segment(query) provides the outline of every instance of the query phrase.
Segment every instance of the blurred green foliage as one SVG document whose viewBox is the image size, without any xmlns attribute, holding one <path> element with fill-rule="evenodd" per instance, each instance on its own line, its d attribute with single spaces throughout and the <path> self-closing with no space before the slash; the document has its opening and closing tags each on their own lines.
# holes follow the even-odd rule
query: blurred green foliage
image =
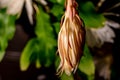
<svg viewBox="0 0 120 80">
<path fill-rule="evenodd" d="M 48 67 L 52 64 L 54 63 L 55 55 L 56 51 L 57 41 L 54 36 L 53 32 L 53 28 L 51 27 L 50 20 L 50 16 L 43 11 L 41 7 L 39 7 L 39 13 L 36 14 L 36 18 L 37 22 L 35 32 L 37 36 L 37 37 L 30 40 L 24 49 L 21 56 L 20 61 L 21 70 L 27 70 L 27 69 L 31 62 L 35 61 L 36 63 L 36 67 L 40 67 L 40 65 L 47 67 Z"/>
<path fill-rule="evenodd" d="M 8 43 L 8 41 L 12 39 L 14 35 L 15 31 L 15 16 L 7 15 L 5 12 L 5 10 L 0 10 L 0 62 L 2 60 L 5 54 L 5 51 L 7 47 Z"/>
<path fill-rule="evenodd" d="M 88 77 L 88 80 L 93 80 L 94 78 L 95 68 L 94 64 L 93 59 L 89 50 L 87 46 L 88 45 L 85 45 L 84 52 L 84 54 L 82 58 L 81 59 L 80 63 L 79 68 L 81 71 L 81 72 L 85 73 Z"/>
<path fill-rule="evenodd" d="M 68 76 L 64 73 L 63 75 L 62 73 L 61 80 L 74 80 L 73 75 Z"/>
<path fill-rule="evenodd" d="M 39 11 L 36 14 L 36 22 L 35 31 L 36 37 L 35 37 L 28 41 L 28 42 L 22 52 L 20 59 L 20 67 L 22 71 L 23 71 L 27 70 L 31 63 L 35 63 L 37 68 L 39 68 L 42 66 L 48 67 L 52 65 L 54 65 L 58 66 L 58 62 L 57 64 L 55 63 L 60 61 L 56 59 L 60 58 L 56 56 L 57 46 L 57 39 L 55 33 L 58 34 L 58 33 L 60 29 L 60 22 L 61 18 L 64 13 L 64 0 L 48 0 L 52 6 L 50 6 L 50 11 L 49 13 L 45 11 L 41 5 L 38 6 Z M 5 49 L 7 48 L 8 42 L 11 38 L 12 40 L 15 30 L 15 19 L 16 17 L 9 15 L 6 14 L 2 11 L 0 11 L 0 61 L 2 60 L 5 53 Z M 82 18 L 85 23 L 86 26 L 89 27 L 100 27 L 102 26 L 105 19 L 103 15 L 96 12 L 95 7 L 90 1 L 82 2 L 81 0 L 81 3 L 78 1 L 79 6 L 78 11 L 80 13 L 80 17 Z M 89 80 L 93 80 L 94 78 L 95 68 L 93 60 L 87 45 L 85 45 L 84 52 L 84 54 L 80 62 L 79 69 L 82 72 L 87 75 L 88 79 Z M 65 74 L 64 73 L 61 77 L 62 80 L 74 80 L 73 77 L 74 76 L 68 76 Z M 50 15 L 52 14 L 53 16 Z"/>
<path fill-rule="evenodd" d="M 101 27 L 103 26 L 105 21 L 105 17 L 101 14 L 97 12 L 95 7 L 91 1 L 86 1 L 88 2 L 85 2 L 81 4 L 80 3 L 80 8 L 79 12 L 82 19 L 84 20 L 86 27 L 92 27 L 96 28 Z"/>
</svg>

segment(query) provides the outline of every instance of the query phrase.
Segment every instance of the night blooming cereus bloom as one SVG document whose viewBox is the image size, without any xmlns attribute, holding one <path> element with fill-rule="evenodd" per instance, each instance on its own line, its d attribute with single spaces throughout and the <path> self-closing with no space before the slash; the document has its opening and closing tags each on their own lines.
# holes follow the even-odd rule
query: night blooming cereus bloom
<svg viewBox="0 0 120 80">
<path fill-rule="evenodd" d="M 57 71 L 58 71 L 58 74 L 62 74 L 64 71 L 67 75 L 71 75 L 72 71 L 74 74 L 79 64 L 79 62 L 81 58 L 81 57 L 83 54 L 83 49 L 85 41 L 85 31 L 83 23 L 78 14 L 76 10 L 77 4 L 75 0 L 66 0 L 66 10 L 64 15 L 61 21 L 61 27 L 60 31 L 58 35 L 58 50 L 61 61 Z"/>
</svg>

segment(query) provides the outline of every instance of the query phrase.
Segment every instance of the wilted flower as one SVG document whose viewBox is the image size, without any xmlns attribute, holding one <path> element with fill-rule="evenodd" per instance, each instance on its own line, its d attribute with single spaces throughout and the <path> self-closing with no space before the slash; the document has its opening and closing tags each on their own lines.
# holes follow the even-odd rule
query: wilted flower
<svg viewBox="0 0 120 80">
<path fill-rule="evenodd" d="M 14 15 L 19 14 L 20 15 L 22 11 L 22 9 L 25 3 L 25 9 L 26 7 L 28 17 L 31 24 L 33 24 L 33 16 L 32 18 L 33 14 L 33 10 L 34 12 L 33 7 L 35 7 L 36 6 L 34 2 L 33 4 L 33 0 L 6 0 L 0 0 L 0 8 L 7 8 L 7 13 L 10 14 Z M 39 2 L 44 5 L 47 5 L 47 2 L 44 0 L 34 0 L 35 1 Z M 35 6 L 33 6 L 33 5 L 34 5 Z"/>
<path fill-rule="evenodd" d="M 77 4 L 75 1 L 76 0 L 66 0 L 66 10 L 64 16 L 64 17 L 61 21 L 61 27 L 58 37 L 58 50 L 61 61 L 59 66 L 58 69 L 58 74 L 63 73 L 64 70 L 66 74 L 69 75 L 71 74 L 72 71 L 74 73 L 76 70 L 78 66 L 80 59 L 83 54 L 83 50 L 85 39 L 85 31 L 84 26 L 82 21 L 78 15 L 78 14 L 75 8 L 76 8 Z"/>
</svg>

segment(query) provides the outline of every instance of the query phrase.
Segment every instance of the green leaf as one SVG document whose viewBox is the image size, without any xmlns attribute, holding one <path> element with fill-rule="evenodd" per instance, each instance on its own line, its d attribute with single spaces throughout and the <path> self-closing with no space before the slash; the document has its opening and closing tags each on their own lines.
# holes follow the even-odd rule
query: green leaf
<svg viewBox="0 0 120 80">
<path fill-rule="evenodd" d="M 2 61 L 2 59 L 3 59 L 5 54 L 5 50 L 7 47 L 8 43 L 7 39 L 2 37 L 1 39 L 0 37 L 0 61 Z"/>
<path fill-rule="evenodd" d="M 95 67 L 92 56 L 91 55 L 87 46 L 88 45 L 85 45 L 84 52 L 84 54 L 80 61 L 79 69 L 84 73 L 87 75 L 89 80 L 93 80 L 90 78 L 94 78 L 90 76 L 94 76 L 95 72 Z"/>
<path fill-rule="evenodd" d="M 57 3 L 57 0 L 47 0 L 53 3 Z"/>
<path fill-rule="evenodd" d="M 53 29 L 50 22 L 50 16 L 46 13 L 40 8 L 40 13 L 37 13 L 36 19 L 37 17 L 37 23 L 36 27 L 35 32 L 38 38 L 42 40 L 40 41 L 44 40 L 42 41 L 44 42 L 48 45 L 50 45 L 47 47 L 53 47 L 51 46 L 56 45 L 56 42 L 55 37 L 53 31 Z"/>
<path fill-rule="evenodd" d="M 61 19 L 61 17 L 64 13 L 64 6 L 57 4 L 53 5 L 53 6 L 51 10 L 51 13 L 58 18 Z"/>
<path fill-rule="evenodd" d="M 22 52 L 20 59 L 20 67 L 22 71 L 23 71 L 27 70 L 29 66 L 32 61 L 31 60 L 33 59 L 35 52 L 34 50 L 38 51 L 37 50 L 37 48 L 35 47 L 38 43 L 36 42 L 38 42 L 36 38 L 34 38 L 29 41 L 28 42 L 23 51 Z"/>
<path fill-rule="evenodd" d="M 53 25 L 55 28 L 56 33 L 58 34 L 60 30 L 60 22 L 55 22 L 57 23 L 53 23 Z"/>
<path fill-rule="evenodd" d="M 56 3 L 58 3 L 64 5 L 65 0 L 47 0 L 55 4 Z"/>
<path fill-rule="evenodd" d="M 5 54 L 5 53 L 6 52 L 1 50 L 0 53 L 0 60 L 1 62 L 3 58 Z"/>
<path fill-rule="evenodd" d="M 87 2 L 80 4 L 80 8 L 79 13 L 80 11 L 80 16 L 83 20 L 86 26 L 89 27 L 93 27 L 98 28 L 96 27 L 101 27 L 105 24 L 102 24 L 105 22 L 105 18 L 102 14 L 98 13 L 97 12 L 95 9 L 95 7 L 92 2 L 88 1 Z"/>
<path fill-rule="evenodd" d="M 64 73 L 63 73 L 61 77 L 61 80 L 74 80 L 73 75 L 71 75 L 69 76 Z"/>
<path fill-rule="evenodd" d="M 36 63 L 36 68 L 40 68 L 41 66 L 39 58 L 37 58 Z"/>
<path fill-rule="evenodd" d="M 41 6 L 39 9 L 40 9 L 40 13 L 37 13 L 36 16 L 36 23 L 35 32 L 37 37 L 30 40 L 27 44 L 22 53 L 20 60 L 20 66 L 22 71 L 27 70 L 30 64 L 30 63 L 34 62 L 36 63 L 36 67 L 39 68 L 42 66 L 48 67 L 52 64 L 54 63 L 54 59 L 56 50 L 55 48 L 57 44 L 56 45 L 56 40 L 55 40 L 53 32 L 53 28 L 51 26 L 49 18 L 50 20 L 50 16 L 42 10 Z"/>
<path fill-rule="evenodd" d="M 41 9 L 40 8 L 40 13 L 38 13 L 36 14 L 37 22 L 35 32 L 37 36 L 37 37 L 41 38 L 41 37 L 45 38 L 46 36 L 45 35 L 49 36 L 47 37 L 49 38 L 54 36 L 52 35 L 51 37 L 51 34 L 53 30 L 50 23 L 49 18 L 50 20 L 50 16 L 47 14 Z M 49 35 L 49 33 L 50 33 L 50 34 Z"/>
<path fill-rule="evenodd" d="M 58 3 L 64 5 L 65 0 L 57 0 Z"/>
<path fill-rule="evenodd" d="M 56 42 L 54 34 L 53 31 L 53 29 L 50 22 L 50 16 L 41 9 L 41 7 L 38 9 L 40 9 L 40 13 L 37 13 L 36 20 L 37 18 L 37 22 L 35 32 L 36 34 L 38 39 L 39 39 L 40 42 L 39 46 L 40 44 L 39 49 L 39 59 L 42 65 L 46 66 L 47 67 L 51 65 L 51 64 L 55 62 L 53 62 L 54 60 L 56 49 L 55 48 L 57 44 L 57 40 Z"/>
<path fill-rule="evenodd" d="M 5 51 L 7 47 L 8 43 L 8 41 L 12 39 L 14 35 L 15 31 L 15 18 L 17 17 L 5 14 L 5 11 L 1 10 L 0 11 L 0 62 L 2 60 L 5 54 Z"/>
</svg>

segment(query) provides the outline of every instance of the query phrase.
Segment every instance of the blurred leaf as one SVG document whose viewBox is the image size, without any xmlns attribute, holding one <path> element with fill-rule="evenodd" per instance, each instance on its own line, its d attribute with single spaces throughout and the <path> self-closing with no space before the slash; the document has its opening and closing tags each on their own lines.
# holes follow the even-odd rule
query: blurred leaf
<svg viewBox="0 0 120 80">
<path fill-rule="evenodd" d="M 27 44 L 24 49 L 21 55 L 20 60 L 20 67 L 22 71 L 28 70 L 27 69 L 29 66 L 31 62 L 31 60 L 32 54 L 36 54 L 34 53 L 35 47 L 37 44 L 37 40 L 35 39 L 31 39 Z"/>
<path fill-rule="evenodd" d="M 61 80 L 74 80 L 73 75 L 71 75 L 69 76 L 64 73 L 63 73 L 61 77 Z"/>
<path fill-rule="evenodd" d="M 105 22 L 105 18 L 102 14 L 98 13 L 97 12 L 95 9 L 95 7 L 92 2 L 88 1 L 87 2 L 80 4 L 80 8 L 79 13 L 80 11 L 80 16 L 84 21 L 86 26 L 89 27 L 102 27 L 104 22 Z"/>
<path fill-rule="evenodd" d="M 87 75 L 89 80 L 93 80 L 90 78 L 94 78 L 91 76 L 94 76 L 95 71 L 95 67 L 92 56 L 91 55 L 87 46 L 88 45 L 85 45 L 84 52 L 84 54 L 82 58 L 81 59 L 79 67 L 80 70 Z"/>
<path fill-rule="evenodd" d="M 57 0 L 58 3 L 63 4 L 64 4 L 65 0 Z"/>
<path fill-rule="evenodd" d="M 58 55 L 57 54 L 59 53 L 56 53 L 55 60 L 55 68 L 57 69 L 59 65 L 60 61 L 60 59 Z"/>
<path fill-rule="evenodd" d="M 3 50 L 0 50 L 0 60 L 1 62 L 5 54 L 5 50 L 1 51 Z"/>
<path fill-rule="evenodd" d="M 43 39 L 47 38 L 51 38 L 51 40 L 54 36 L 55 35 L 51 35 L 53 30 L 50 23 L 49 18 L 50 20 L 50 16 L 47 14 L 40 8 L 40 12 L 36 14 L 37 22 L 35 32 L 38 38 L 44 37 L 43 38 Z M 47 35 L 47 36 L 46 37 L 46 35 Z"/>
<path fill-rule="evenodd" d="M 37 37 L 41 39 L 41 41 L 45 42 L 45 44 L 50 45 L 48 47 L 56 46 L 56 40 L 53 38 L 55 38 L 53 33 L 53 29 L 50 22 L 50 16 L 47 14 L 41 9 L 40 8 L 40 13 L 38 13 L 36 19 L 37 17 L 37 23 L 35 31 L 37 36 Z"/>
<path fill-rule="evenodd" d="M 51 13 L 58 18 L 62 18 L 61 17 L 64 13 L 64 6 L 58 5 L 60 4 L 55 4 L 51 10 Z"/>
<path fill-rule="evenodd" d="M 0 10 L 0 62 L 2 60 L 5 54 L 5 51 L 7 47 L 8 43 L 8 41 L 12 39 L 14 35 L 15 31 L 15 16 L 8 15 L 4 13 L 4 10 Z"/>
<path fill-rule="evenodd" d="M 53 3 L 58 3 L 62 5 L 64 5 L 64 1 L 66 0 L 47 0 Z"/>
<path fill-rule="evenodd" d="M 55 29 L 56 33 L 58 34 L 60 30 L 60 22 L 57 22 L 52 25 L 56 28 Z"/>
<path fill-rule="evenodd" d="M 36 63 L 36 67 L 38 68 L 42 67 L 41 66 L 39 58 L 37 58 Z"/>
<path fill-rule="evenodd" d="M 36 22 L 37 20 L 35 32 L 37 36 L 37 37 L 30 40 L 27 44 L 23 51 L 20 60 L 21 58 L 20 63 L 21 70 L 27 70 L 27 69 L 29 66 L 31 62 L 36 62 L 36 67 L 39 68 L 42 66 L 46 66 L 47 67 L 54 63 L 54 60 L 56 49 L 55 50 L 56 44 L 56 40 L 54 39 L 53 28 L 51 26 L 49 19 L 50 18 L 49 15 L 44 12 L 41 8 L 40 6 L 39 10 L 40 8 L 40 13 L 37 13 L 36 16 Z"/>
<path fill-rule="evenodd" d="M 47 0 L 53 3 L 56 3 L 58 1 L 56 0 Z"/>
<path fill-rule="evenodd" d="M 7 48 L 8 42 L 6 38 L 2 37 L 0 37 L 0 61 L 2 61 L 3 57 L 4 57 L 6 48 Z"/>
<path fill-rule="evenodd" d="M 36 19 L 37 17 L 37 23 L 35 31 L 38 38 L 40 42 L 40 52 L 43 52 L 38 55 L 44 56 L 42 63 L 44 63 L 45 62 L 45 58 L 46 60 L 45 66 L 48 66 L 54 62 L 51 62 L 55 59 L 54 58 L 56 50 L 55 48 L 57 44 L 53 33 L 53 29 L 50 23 L 50 16 L 46 13 L 40 8 L 38 9 L 40 9 L 40 13 L 37 13 Z"/>
</svg>

